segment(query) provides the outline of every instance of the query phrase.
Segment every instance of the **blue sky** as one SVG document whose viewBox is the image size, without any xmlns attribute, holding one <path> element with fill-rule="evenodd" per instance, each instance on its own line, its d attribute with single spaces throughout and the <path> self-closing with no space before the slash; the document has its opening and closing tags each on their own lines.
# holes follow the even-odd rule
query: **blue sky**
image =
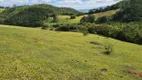
<svg viewBox="0 0 142 80">
<path fill-rule="evenodd" d="M 46 4 L 50 4 L 55 6 L 64 7 L 69 7 L 77 9 L 88 9 L 95 8 L 103 6 L 111 5 L 116 3 L 117 2 L 121 0 L 0 0 L 0 6 L 11 6 L 15 4 L 18 5 L 26 5 L 39 4 L 43 3 Z"/>
</svg>

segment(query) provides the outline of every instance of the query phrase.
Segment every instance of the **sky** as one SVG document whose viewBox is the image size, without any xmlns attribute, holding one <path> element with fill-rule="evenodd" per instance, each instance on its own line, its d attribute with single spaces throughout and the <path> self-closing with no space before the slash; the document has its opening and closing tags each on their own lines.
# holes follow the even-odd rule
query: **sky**
<svg viewBox="0 0 142 80">
<path fill-rule="evenodd" d="M 49 4 L 60 7 L 69 7 L 77 9 L 88 9 L 101 7 L 111 5 L 116 3 L 122 0 L 0 0 L 0 6 L 13 6 L 14 4 L 17 5 L 26 5 L 41 4 Z"/>
</svg>

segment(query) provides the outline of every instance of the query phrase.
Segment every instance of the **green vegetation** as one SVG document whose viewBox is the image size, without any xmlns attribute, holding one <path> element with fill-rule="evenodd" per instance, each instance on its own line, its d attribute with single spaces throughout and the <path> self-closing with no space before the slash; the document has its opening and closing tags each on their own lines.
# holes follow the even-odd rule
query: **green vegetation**
<svg viewBox="0 0 142 80">
<path fill-rule="evenodd" d="M 5 10 L 4 8 L 0 8 L 0 13 Z"/>
<path fill-rule="evenodd" d="M 0 25 L 0 74 L 0 79 L 4 80 L 7 79 L 11 79 L 15 80 L 16 79 L 20 80 L 22 79 L 27 80 L 31 79 L 36 80 L 44 80 L 42 79 L 49 80 L 47 79 L 56 80 L 58 79 L 63 80 L 98 80 L 141 80 L 141 77 L 135 77 L 135 75 L 128 74 L 128 70 L 132 70 L 141 71 L 142 69 L 142 63 L 142 58 L 141 60 L 142 52 L 142 46 L 125 42 L 120 41 L 109 38 L 101 37 L 103 36 L 93 35 L 91 34 L 87 36 L 83 36 L 81 33 L 65 32 L 61 32 L 47 31 L 35 28 L 28 28 L 12 26 Z M 105 56 L 104 51 L 106 51 L 104 47 L 107 43 L 113 44 L 114 46 L 114 50 L 110 55 L 106 55 Z"/>
<path fill-rule="evenodd" d="M 101 16 L 103 17 L 99 17 L 95 22 L 98 24 L 105 23 L 105 22 L 109 22 L 110 20 L 111 19 L 107 16 Z"/>
<path fill-rule="evenodd" d="M 60 8 L 49 5 L 43 4 L 38 4 L 40 5 L 25 6 L 21 6 L 17 7 L 9 8 L 3 11 L 0 15 L 0 23 L 13 25 L 17 25 L 29 27 L 29 26 L 33 27 L 37 27 L 42 26 L 44 21 L 48 21 L 48 19 L 51 15 L 52 18 L 54 14 L 63 15 L 63 14 L 66 15 L 76 14 L 77 15 L 81 13 L 76 10 L 69 8 Z M 54 18 L 55 20 L 55 15 Z"/>
<path fill-rule="evenodd" d="M 97 9 L 93 9 L 88 13 L 80 13 L 79 11 L 69 8 L 56 7 L 51 5 L 41 4 L 34 5 L 28 6 L 16 6 L 9 8 L 0 7 L 0 24 L 10 24 L 8 25 L 0 25 L 0 80 L 62 80 L 142 80 L 142 64 L 142 58 L 141 60 L 142 52 L 142 21 L 141 0 L 130 0 L 128 1 L 122 1 L 118 3 L 111 6 L 104 8 Z M 17 26 L 9 26 L 11 25 L 19 25 Z M 20 27 L 24 25 L 26 27 Z M 60 32 L 64 30 L 66 32 Z M 126 40 L 128 42 L 122 42 Z"/>
<path fill-rule="evenodd" d="M 142 20 L 142 0 L 124 0 L 122 4 L 122 6 L 120 10 L 120 11 L 117 12 L 114 16 L 113 20 L 117 21 L 126 22 L 138 21 Z"/>
<path fill-rule="evenodd" d="M 50 25 L 43 25 L 42 28 L 44 30 L 48 30 L 46 29 L 50 28 Z"/>
<path fill-rule="evenodd" d="M 82 20 L 81 18 L 80 23 L 85 23 L 83 22 L 88 23 L 94 23 L 95 21 L 95 16 L 93 15 L 90 15 L 82 17 Z"/>
<path fill-rule="evenodd" d="M 119 9 L 115 10 L 113 10 L 102 12 L 93 14 L 97 17 L 95 18 L 97 18 L 105 16 L 114 16 L 112 15 L 116 14 L 117 11 L 119 11 Z"/>
<path fill-rule="evenodd" d="M 114 50 L 113 49 L 113 45 L 109 43 L 106 43 L 105 46 L 105 50 L 107 51 L 103 52 L 108 55 L 110 55 Z"/>
<path fill-rule="evenodd" d="M 74 19 L 70 19 L 70 16 L 68 15 L 59 15 L 58 18 L 58 22 L 54 23 L 45 22 L 45 24 L 52 24 L 50 25 L 55 24 L 73 24 L 80 23 L 80 19 L 84 16 L 76 16 L 76 18 Z"/>
<path fill-rule="evenodd" d="M 105 36 L 110 37 L 121 40 L 134 43 L 141 44 L 142 44 L 142 26 L 141 28 L 142 22 L 138 22 L 124 23 L 111 23 L 113 22 L 99 25 L 88 23 L 86 23 L 80 24 L 86 26 L 88 29 L 89 33 L 98 34 Z"/>
</svg>

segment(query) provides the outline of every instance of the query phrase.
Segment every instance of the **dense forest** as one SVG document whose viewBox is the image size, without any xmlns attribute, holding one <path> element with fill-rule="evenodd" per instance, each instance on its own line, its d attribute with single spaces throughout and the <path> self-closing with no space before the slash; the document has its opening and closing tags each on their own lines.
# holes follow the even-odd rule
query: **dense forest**
<svg viewBox="0 0 142 80">
<path fill-rule="evenodd" d="M 117 21 L 126 22 L 138 21 L 142 20 L 142 1 L 140 0 L 131 0 L 127 1 L 129 0 L 124 0 L 121 7 L 119 11 L 114 15 L 113 20 Z"/>
</svg>

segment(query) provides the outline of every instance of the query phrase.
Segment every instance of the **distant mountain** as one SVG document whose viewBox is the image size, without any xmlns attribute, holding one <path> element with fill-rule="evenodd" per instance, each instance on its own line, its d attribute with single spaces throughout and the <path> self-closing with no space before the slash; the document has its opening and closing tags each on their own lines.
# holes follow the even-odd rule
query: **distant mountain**
<svg viewBox="0 0 142 80">
<path fill-rule="evenodd" d="M 80 12 L 88 12 L 90 10 L 88 9 L 79 9 Z"/>
<path fill-rule="evenodd" d="M 121 1 L 117 3 L 110 6 L 104 6 L 92 9 L 87 12 L 91 14 L 96 13 L 103 12 L 111 10 L 115 10 L 120 8 L 123 1 Z"/>
<path fill-rule="evenodd" d="M 46 20 L 48 20 L 48 17 L 56 14 L 57 15 L 69 15 L 73 14 L 77 15 L 81 13 L 81 12 L 78 11 L 74 9 L 70 8 L 60 7 L 56 7 L 51 5 L 43 4 L 37 4 L 39 5 L 35 5 L 29 6 L 30 5 L 20 6 L 14 7 L 5 9 L 1 14 L 0 12 L 0 23 L 13 25 L 28 26 L 41 26 L 43 21 Z"/>
</svg>

